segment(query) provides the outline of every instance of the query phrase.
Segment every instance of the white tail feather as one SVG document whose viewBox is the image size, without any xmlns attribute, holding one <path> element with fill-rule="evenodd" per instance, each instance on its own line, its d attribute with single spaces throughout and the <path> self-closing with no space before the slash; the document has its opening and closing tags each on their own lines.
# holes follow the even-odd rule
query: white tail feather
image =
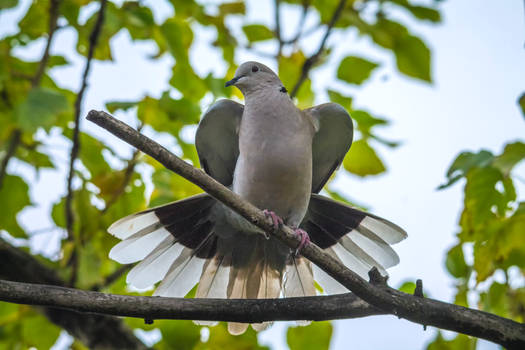
<svg viewBox="0 0 525 350">
<path fill-rule="evenodd" d="M 388 221 L 381 218 L 370 216 L 366 216 L 359 225 L 375 233 L 388 244 L 394 244 L 399 242 L 407 237 L 406 233 L 403 229 L 396 225 Z"/>
<path fill-rule="evenodd" d="M 337 245 L 341 246 L 347 251 L 351 254 L 355 256 L 359 260 L 360 260 L 367 270 L 368 271 L 373 267 L 376 267 L 383 276 L 387 276 L 388 274 L 381 264 L 372 257 L 349 237 L 344 235 L 339 241 Z M 367 272 L 367 276 L 363 278 L 367 279 L 368 272 Z"/>
<path fill-rule="evenodd" d="M 314 284 L 313 273 L 311 263 L 304 258 L 291 256 L 291 264 L 287 264 L 285 275 L 283 293 L 285 297 L 293 297 L 312 296 L 316 295 L 316 292 Z"/>
<path fill-rule="evenodd" d="M 375 239 L 370 239 L 369 237 L 365 236 L 365 232 L 362 233 L 355 230 L 353 230 L 346 235 L 364 251 L 375 260 L 382 266 L 386 268 L 393 266 L 399 263 L 399 258 L 396 252 L 385 242 L 381 240 Z"/>
<path fill-rule="evenodd" d="M 192 254 L 193 250 L 188 248 L 184 248 L 180 255 L 173 263 L 164 279 L 154 293 L 153 296 L 178 297 L 184 297 L 195 285 L 199 279 L 199 273 L 202 269 L 204 263 L 203 259 L 198 258 Z"/>
<path fill-rule="evenodd" d="M 230 270 L 230 266 L 223 266 L 225 257 L 216 256 L 208 262 L 204 267 L 199 283 L 196 294 L 196 298 L 227 298 L 226 294 Z"/>
<path fill-rule="evenodd" d="M 108 232 L 118 238 L 123 240 L 129 237 L 139 231 L 145 228 L 158 222 L 159 220 L 153 211 L 149 211 L 149 212 L 130 215 L 119 220 L 114 223 L 108 228 Z"/>
<path fill-rule="evenodd" d="M 127 282 L 137 288 L 146 288 L 156 283 L 165 277 L 171 265 L 180 254 L 184 247 L 179 244 L 174 244 L 175 241 L 171 235 L 142 261 L 133 268 L 127 275 Z"/>
<path fill-rule="evenodd" d="M 166 237 L 170 236 L 170 234 L 165 228 L 161 228 L 147 234 L 142 234 L 142 232 L 136 232 L 141 234 L 135 237 L 132 235 L 127 239 L 123 240 L 112 248 L 109 254 L 110 258 L 120 263 L 125 264 L 132 263 L 143 259 L 161 243 Z"/>
<path fill-rule="evenodd" d="M 318 267 L 315 265 L 313 265 L 313 272 L 314 278 L 319 284 L 323 289 L 324 293 L 331 295 L 336 294 L 348 293 L 350 291 Z M 336 259 L 340 260 L 335 253 L 330 247 L 324 251 Z"/>
</svg>

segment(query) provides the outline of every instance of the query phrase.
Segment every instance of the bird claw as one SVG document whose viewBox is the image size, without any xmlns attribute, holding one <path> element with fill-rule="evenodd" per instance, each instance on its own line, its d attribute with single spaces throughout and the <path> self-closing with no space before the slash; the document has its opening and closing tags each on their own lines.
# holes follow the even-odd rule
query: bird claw
<svg viewBox="0 0 525 350">
<path fill-rule="evenodd" d="M 280 228 L 284 223 L 282 219 L 274 212 L 267 209 L 263 210 L 263 212 L 266 217 L 270 219 L 274 230 L 276 230 Z"/>
<path fill-rule="evenodd" d="M 295 234 L 299 236 L 301 239 L 301 241 L 299 245 L 295 251 L 295 256 L 297 256 L 304 247 L 311 242 L 309 236 L 307 232 L 299 228 L 294 228 L 294 230 Z"/>
</svg>

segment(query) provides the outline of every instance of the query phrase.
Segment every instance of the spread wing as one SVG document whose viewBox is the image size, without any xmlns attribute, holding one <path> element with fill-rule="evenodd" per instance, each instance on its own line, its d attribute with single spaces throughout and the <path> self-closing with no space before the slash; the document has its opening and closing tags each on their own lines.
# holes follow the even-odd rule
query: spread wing
<svg viewBox="0 0 525 350">
<path fill-rule="evenodd" d="M 226 99 L 222 99 L 213 104 L 203 116 L 196 132 L 195 144 L 201 165 L 205 172 L 227 187 L 233 183 L 233 175 L 239 152 L 238 133 L 240 122 L 243 112 L 244 106 L 236 102 Z"/>
<path fill-rule="evenodd" d="M 343 107 L 335 103 L 326 103 L 306 109 L 305 112 L 312 118 L 316 131 L 313 140 L 312 150 L 313 154 L 313 167 L 312 192 L 317 193 L 321 190 L 328 180 L 333 172 L 338 168 L 349 149 L 352 143 L 353 133 L 353 125 L 350 116 Z"/>
</svg>

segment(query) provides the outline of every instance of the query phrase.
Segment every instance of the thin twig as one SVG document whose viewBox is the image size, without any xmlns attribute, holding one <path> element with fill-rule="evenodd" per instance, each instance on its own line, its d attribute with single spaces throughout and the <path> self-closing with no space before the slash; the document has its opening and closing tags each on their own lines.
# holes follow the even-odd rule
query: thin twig
<svg viewBox="0 0 525 350">
<path fill-rule="evenodd" d="M 301 254 L 314 263 L 336 280 L 366 302 L 390 314 L 424 325 L 428 325 L 450 330 L 485 339 L 510 348 L 525 347 L 525 325 L 493 314 L 435 300 L 428 298 L 423 298 L 401 292 L 381 284 L 371 284 L 346 267 L 339 261 L 314 244 L 310 243 L 302 248 Z M 157 143 L 104 112 L 90 111 L 87 119 L 104 128 L 123 140 L 151 156 L 166 167 L 190 181 L 261 229 L 275 237 L 294 250 L 300 244 L 301 240 L 290 227 L 284 225 L 276 231 L 263 212 L 200 170 L 185 162 Z"/>
<path fill-rule="evenodd" d="M 280 41 L 281 41 L 282 45 L 288 45 L 295 44 L 301 37 L 304 32 L 303 31 L 304 24 L 307 16 L 310 3 L 310 1 L 306 1 L 306 0 L 302 2 L 302 12 L 300 20 L 297 29 L 296 35 L 290 39 L 288 40 L 283 40 L 282 37 Z"/>
<path fill-rule="evenodd" d="M 65 206 L 66 229 L 68 234 L 67 241 L 74 241 L 73 227 L 74 221 L 74 215 L 72 206 L 73 202 L 74 193 L 72 185 L 74 174 L 74 164 L 78 156 L 80 149 L 79 130 L 80 132 L 80 119 L 81 107 L 84 94 L 87 87 L 87 79 L 90 71 L 91 63 L 101 30 L 103 23 L 106 4 L 107 0 L 100 0 L 100 7 L 96 21 L 89 37 L 89 47 L 82 79 L 81 87 L 75 101 L 75 106 L 74 127 L 72 140 L 73 144 L 71 150 L 69 164 L 69 169 L 67 181 L 67 192 Z M 71 285 L 75 284 L 77 276 L 78 258 L 75 248 L 72 253 L 71 258 L 68 264 L 72 265 L 73 270 L 70 283 Z"/>
<path fill-rule="evenodd" d="M 51 0 L 49 14 L 50 12 L 49 29 L 48 38 L 44 52 L 39 64 L 37 71 L 32 81 L 32 86 L 34 87 L 39 86 L 42 78 L 44 74 L 50 55 L 50 49 L 55 32 L 56 32 L 59 13 L 60 0 Z"/>
<path fill-rule="evenodd" d="M 301 86 L 307 78 L 310 70 L 313 66 L 319 59 L 324 50 L 327 41 L 331 33 L 333 28 L 338 20 L 346 4 L 346 0 L 341 0 L 338 5 L 331 17 L 330 21 L 327 26 L 325 34 L 316 53 L 304 61 L 301 71 L 301 74 L 296 84 L 293 88 L 290 95 L 293 99 L 296 95 Z"/>
<path fill-rule="evenodd" d="M 7 169 L 10 159 L 13 157 L 20 142 L 21 134 L 21 129 L 14 129 L 11 135 L 11 139 L 8 146 L 4 157 L 2 160 L 0 167 L 0 188 L 2 188 L 4 178 L 7 173 Z"/>
<path fill-rule="evenodd" d="M 280 57 L 282 53 L 283 43 L 281 30 L 280 19 L 280 0 L 274 0 L 274 14 L 275 28 L 274 32 L 277 40 L 278 40 L 278 49 L 277 53 L 275 57 L 278 58 Z"/>
</svg>

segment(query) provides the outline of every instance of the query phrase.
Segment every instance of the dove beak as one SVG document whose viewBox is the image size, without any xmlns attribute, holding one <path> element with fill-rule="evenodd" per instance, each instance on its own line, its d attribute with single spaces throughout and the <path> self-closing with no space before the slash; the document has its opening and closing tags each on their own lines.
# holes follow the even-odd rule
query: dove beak
<svg viewBox="0 0 525 350">
<path fill-rule="evenodd" d="M 225 85 L 225 87 L 228 87 L 236 84 L 237 82 L 242 76 L 238 76 L 240 77 L 235 77 L 231 80 L 226 82 Z"/>
</svg>

